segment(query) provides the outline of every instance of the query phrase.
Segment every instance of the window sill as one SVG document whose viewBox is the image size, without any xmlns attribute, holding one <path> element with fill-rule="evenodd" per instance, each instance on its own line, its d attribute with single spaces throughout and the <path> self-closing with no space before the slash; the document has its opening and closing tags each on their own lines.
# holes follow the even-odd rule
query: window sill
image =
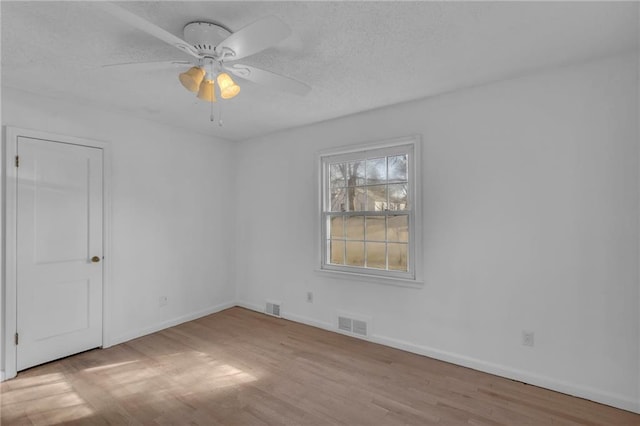
<svg viewBox="0 0 640 426">
<path fill-rule="evenodd" d="M 317 275 L 324 276 L 328 278 L 350 280 L 361 281 L 378 284 L 388 285 L 411 288 L 424 288 L 424 282 L 420 280 L 415 280 L 403 278 L 378 276 L 358 273 L 325 269 L 315 269 L 314 271 Z"/>
</svg>

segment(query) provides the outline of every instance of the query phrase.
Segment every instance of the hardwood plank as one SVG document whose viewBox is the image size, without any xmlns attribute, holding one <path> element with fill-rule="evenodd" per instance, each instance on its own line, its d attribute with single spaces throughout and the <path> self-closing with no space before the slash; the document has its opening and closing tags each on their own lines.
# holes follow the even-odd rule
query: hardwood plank
<svg viewBox="0 0 640 426">
<path fill-rule="evenodd" d="M 398 424 L 499 426 L 504 425 L 640 425 L 640 415 L 421 356 L 238 308 L 230 309 L 103 350 L 90 351 L 21 372 L 17 378 L 0 384 L 0 423 L 34 425 L 60 424 L 203 425 L 272 425 L 276 424 L 309 425 L 394 425 Z"/>
</svg>

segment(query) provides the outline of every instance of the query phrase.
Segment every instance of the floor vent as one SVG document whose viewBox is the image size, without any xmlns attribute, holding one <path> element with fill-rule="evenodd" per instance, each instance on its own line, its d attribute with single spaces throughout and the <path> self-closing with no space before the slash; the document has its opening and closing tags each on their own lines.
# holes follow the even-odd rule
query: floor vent
<svg viewBox="0 0 640 426">
<path fill-rule="evenodd" d="M 352 318 L 347 315 L 343 314 L 338 314 L 338 321 L 337 325 L 339 330 L 344 331 L 351 334 L 362 336 L 368 336 L 368 322 L 365 320 Z"/>
<path fill-rule="evenodd" d="M 267 301 L 266 304 L 266 313 L 273 316 L 280 317 L 281 317 L 280 303 L 279 302 L 275 302 Z"/>
</svg>

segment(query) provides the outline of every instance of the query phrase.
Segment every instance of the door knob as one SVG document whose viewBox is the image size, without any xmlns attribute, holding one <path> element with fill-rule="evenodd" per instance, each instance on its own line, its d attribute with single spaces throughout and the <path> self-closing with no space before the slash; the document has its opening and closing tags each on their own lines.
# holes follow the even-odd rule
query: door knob
<svg viewBox="0 0 640 426">
<path fill-rule="evenodd" d="M 96 263 L 100 261 L 100 257 L 96 256 L 94 256 L 91 258 L 91 262 Z"/>
</svg>

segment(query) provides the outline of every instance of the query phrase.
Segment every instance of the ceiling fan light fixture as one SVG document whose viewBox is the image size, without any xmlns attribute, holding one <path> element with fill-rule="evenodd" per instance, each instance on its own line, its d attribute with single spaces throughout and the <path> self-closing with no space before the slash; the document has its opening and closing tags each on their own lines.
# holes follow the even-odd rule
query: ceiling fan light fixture
<svg viewBox="0 0 640 426">
<path fill-rule="evenodd" d="M 198 93 L 196 98 L 210 102 L 216 102 L 215 91 L 215 85 L 214 80 L 210 79 L 205 79 L 200 85 Z"/>
<path fill-rule="evenodd" d="M 179 79 L 182 85 L 188 90 L 192 92 L 198 92 L 198 91 L 205 76 L 205 70 L 199 67 L 191 67 L 188 71 L 184 72 L 179 75 Z"/>
<path fill-rule="evenodd" d="M 228 74 L 223 72 L 217 76 L 217 80 L 220 91 L 221 98 L 226 99 L 230 99 L 234 97 L 239 94 L 240 90 L 240 86 L 237 85 Z"/>
</svg>

